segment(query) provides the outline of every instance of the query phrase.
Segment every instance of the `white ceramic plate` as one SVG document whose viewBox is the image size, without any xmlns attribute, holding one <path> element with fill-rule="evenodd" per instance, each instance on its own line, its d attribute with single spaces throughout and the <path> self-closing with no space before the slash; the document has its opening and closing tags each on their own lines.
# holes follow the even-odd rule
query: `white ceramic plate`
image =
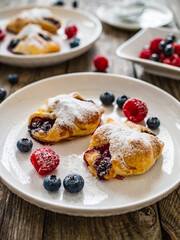
<svg viewBox="0 0 180 240">
<path fill-rule="evenodd" d="M 144 11 L 140 17 L 132 21 L 128 21 L 119 17 L 117 13 L 117 9 L 118 7 L 120 12 L 120 8 L 117 4 L 117 6 L 107 5 L 102 5 L 98 8 L 97 12 L 97 16 L 99 17 L 101 21 L 106 23 L 112 26 L 123 29 L 132 30 L 136 31 L 142 28 L 146 28 L 150 27 L 155 28 L 160 27 L 166 25 L 172 21 L 173 17 L 172 12 L 164 5 L 157 2 L 151 1 L 150 0 L 148 4 L 147 2 L 147 7 Z"/>
<path fill-rule="evenodd" d="M 179 41 L 180 37 L 180 32 L 176 30 L 167 28 L 157 28 L 159 29 L 150 28 L 148 29 L 145 29 L 140 31 L 131 38 L 118 47 L 117 51 L 116 49 L 116 54 L 120 57 L 127 60 L 130 60 L 143 66 L 147 72 L 158 75 L 176 79 L 176 80 L 180 80 L 180 67 L 177 67 L 169 65 L 144 59 L 142 59 L 138 57 L 144 46 L 150 43 L 150 41 L 154 38 L 160 37 L 165 38 L 170 33 L 174 33 Z"/>
<path fill-rule="evenodd" d="M 84 73 L 78 74 L 62 75 L 46 79 L 30 85 L 18 91 L 2 103 L 0 107 L 0 127 L 1 131 L 0 146 L 0 172 L 1 180 L 15 193 L 29 202 L 39 206 L 56 212 L 73 215 L 90 216 L 104 216 L 120 214 L 136 210 L 151 204 L 159 200 L 165 196 L 178 186 L 179 180 L 180 164 L 179 160 L 180 152 L 180 141 L 179 137 L 180 133 L 180 103 L 174 98 L 165 92 L 156 87 L 133 78 L 108 74 Z M 75 195 L 65 192 L 63 186 L 55 193 L 48 193 L 43 187 L 43 177 L 39 175 L 31 164 L 29 159 L 32 152 L 37 148 L 43 146 L 39 143 L 34 141 L 34 145 L 32 151 L 28 153 L 22 153 L 16 149 L 16 141 L 23 137 L 30 137 L 27 131 L 27 120 L 29 115 L 37 110 L 44 102 L 46 98 L 65 93 L 70 93 L 74 91 L 78 91 L 88 99 L 92 99 L 98 103 L 100 94 L 107 90 L 113 92 L 116 97 L 123 94 L 127 94 L 128 96 L 141 98 L 146 102 L 149 110 L 148 116 L 157 116 L 161 122 L 160 130 L 155 133 L 164 141 L 165 145 L 162 155 L 148 172 L 142 175 L 127 177 L 122 180 L 113 179 L 106 181 L 97 180 L 94 176 L 90 174 L 83 160 L 82 154 L 88 147 L 91 136 L 82 137 L 75 140 L 59 143 L 55 145 L 49 146 L 59 154 L 61 163 L 54 172 L 63 180 L 66 175 L 73 172 L 81 174 L 85 180 L 85 186 L 82 192 Z M 126 120 L 121 110 L 117 109 L 116 103 L 113 107 L 105 107 L 106 112 L 103 117 L 103 121 L 108 117 L 112 117 L 117 120 L 122 121 Z"/>
<path fill-rule="evenodd" d="M 0 62 L 12 65 L 23 67 L 34 67 L 52 65 L 66 61 L 82 54 L 90 48 L 100 36 L 102 28 L 100 21 L 95 17 L 87 12 L 80 10 L 74 10 L 69 8 L 59 7 L 45 7 L 52 11 L 55 15 L 59 16 L 62 21 L 62 28 L 58 32 L 58 36 L 54 37 L 55 41 L 59 42 L 61 47 L 61 51 L 54 53 L 45 54 L 37 55 L 20 55 L 11 53 L 7 50 L 7 46 L 11 38 L 13 38 L 13 34 L 7 33 L 5 40 L 1 43 L 0 48 Z M 72 20 L 77 26 L 79 30 L 77 35 L 81 40 L 80 46 L 75 48 L 71 49 L 69 45 L 69 40 L 65 40 L 64 29 L 67 23 Z M 6 25 L 10 18 L 23 10 L 33 8 L 32 6 L 30 7 L 22 7 L 13 9 L 3 10 L 0 11 L 0 28 L 5 28 Z"/>
</svg>

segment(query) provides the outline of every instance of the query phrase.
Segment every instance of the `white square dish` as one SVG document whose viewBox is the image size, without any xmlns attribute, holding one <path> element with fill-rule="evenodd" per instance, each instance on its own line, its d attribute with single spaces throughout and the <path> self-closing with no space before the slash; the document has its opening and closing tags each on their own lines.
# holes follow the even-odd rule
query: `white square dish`
<svg viewBox="0 0 180 240">
<path fill-rule="evenodd" d="M 177 39 L 180 39 L 180 32 L 176 30 L 167 28 L 149 28 L 140 31 L 127 41 L 117 48 L 116 53 L 118 57 L 128 60 L 130 60 L 143 66 L 145 70 L 146 71 L 150 73 L 171 78 L 178 80 L 180 80 L 180 67 L 177 67 L 165 64 L 159 62 L 155 62 L 150 60 L 143 59 L 138 57 L 141 51 L 145 45 L 149 44 L 152 39 L 155 38 L 160 37 L 165 38 L 169 33 L 173 33 L 176 35 Z"/>
</svg>

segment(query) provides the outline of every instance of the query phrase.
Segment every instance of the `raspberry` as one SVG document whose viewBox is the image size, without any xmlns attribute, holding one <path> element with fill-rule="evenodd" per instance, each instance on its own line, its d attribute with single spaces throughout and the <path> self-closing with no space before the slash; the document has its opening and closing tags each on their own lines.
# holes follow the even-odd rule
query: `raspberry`
<svg viewBox="0 0 180 240">
<path fill-rule="evenodd" d="M 180 44 L 176 43 L 173 43 L 172 45 L 174 48 L 174 53 L 178 54 L 180 57 Z"/>
<path fill-rule="evenodd" d="M 135 123 L 142 121 L 146 116 L 148 112 L 148 109 L 146 103 L 142 101 L 141 100 L 136 98 L 133 98 L 126 101 L 123 107 L 123 111 L 125 115 L 128 119 L 129 120 Z"/>
<path fill-rule="evenodd" d="M 149 49 L 143 49 L 140 53 L 139 57 L 145 59 L 150 59 L 151 55 L 152 55 L 152 51 Z"/>
<path fill-rule="evenodd" d="M 180 67 L 180 58 L 177 54 L 173 54 L 172 56 L 164 58 L 163 63 L 178 67 Z"/>
<path fill-rule="evenodd" d="M 93 61 L 94 63 L 94 65 L 97 70 L 98 71 L 105 72 L 108 66 L 108 61 L 105 57 L 101 56 L 96 56 Z"/>
<path fill-rule="evenodd" d="M 3 41 L 6 35 L 5 31 L 1 29 L 0 30 L 0 41 Z"/>
<path fill-rule="evenodd" d="M 76 25 L 68 25 L 65 29 L 65 33 L 68 39 L 70 39 L 76 36 L 76 35 L 78 31 L 78 29 Z"/>
<path fill-rule="evenodd" d="M 30 158 L 30 160 L 32 164 L 39 174 L 42 175 L 48 174 L 54 170 L 59 164 L 60 160 L 59 157 L 52 149 L 48 148 L 37 148 L 32 154 Z"/>
<path fill-rule="evenodd" d="M 159 53 L 160 49 L 159 51 L 159 45 L 162 40 L 165 40 L 161 38 L 156 38 L 154 39 L 150 42 L 150 50 L 151 48 L 152 52 L 157 53 Z"/>
<path fill-rule="evenodd" d="M 162 62 L 163 62 L 163 61 L 165 57 L 164 53 L 161 52 L 159 55 L 159 61 Z"/>
</svg>

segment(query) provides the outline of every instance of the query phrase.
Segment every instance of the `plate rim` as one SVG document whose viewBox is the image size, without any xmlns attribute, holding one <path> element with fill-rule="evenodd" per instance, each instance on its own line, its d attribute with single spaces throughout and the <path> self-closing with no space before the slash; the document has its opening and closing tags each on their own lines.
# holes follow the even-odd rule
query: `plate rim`
<svg viewBox="0 0 180 240">
<path fill-rule="evenodd" d="M 1 174 L 0 179 L 10 190 L 25 200 L 40 207 L 53 211 L 70 215 L 83 216 L 107 216 L 121 214 L 128 212 L 134 211 L 149 205 L 155 202 L 160 200 L 165 197 L 171 192 L 178 187 L 179 183 L 180 183 L 180 179 L 176 178 L 178 179 L 169 188 L 164 190 L 157 194 L 153 197 L 142 199 L 127 205 L 122 205 L 119 207 L 102 207 L 88 208 L 84 206 L 83 207 L 75 206 L 71 207 L 64 204 L 61 204 L 59 207 L 57 204 L 51 203 L 45 199 L 41 200 L 39 197 L 33 196 L 27 192 L 24 193 L 19 187 L 11 185 L 11 181 L 6 180 Z M 0 106 L 0 110 L 9 100 L 21 92 L 28 88 L 30 88 L 35 85 L 44 84 L 42 83 L 50 81 L 53 79 L 57 79 L 62 78 L 60 79 L 71 77 L 76 77 L 80 75 L 89 76 L 106 76 L 110 77 L 111 76 L 117 78 L 117 81 L 122 78 L 130 81 L 134 81 L 158 90 L 166 95 L 175 101 L 180 108 L 180 102 L 174 97 L 170 94 L 163 90 L 151 84 L 135 78 L 121 75 L 117 74 L 105 73 L 83 72 L 81 73 L 75 73 L 59 75 L 53 77 L 49 77 L 42 80 L 37 81 L 26 86 L 20 89 L 14 93 L 2 102 Z M 4 167 L 0 161 L 0 164 L 3 168 L 0 168 L 0 173 L 2 173 L 2 170 Z M 66 210 L 69 211 L 70 212 L 66 212 Z"/>
</svg>

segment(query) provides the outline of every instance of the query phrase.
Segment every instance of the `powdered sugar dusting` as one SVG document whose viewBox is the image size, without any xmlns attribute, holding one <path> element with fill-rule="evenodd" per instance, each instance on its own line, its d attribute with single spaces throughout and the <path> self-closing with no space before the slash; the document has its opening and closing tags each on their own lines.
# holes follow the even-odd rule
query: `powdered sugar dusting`
<svg viewBox="0 0 180 240">
<path fill-rule="evenodd" d="M 44 8 L 33 8 L 33 9 L 22 11 L 20 15 L 19 16 L 23 18 L 26 18 L 32 20 L 39 20 L 43 18 L 44 17 L 50 17 L 52 16 L 52 12 L 48 9 Z"/>
</svg>

